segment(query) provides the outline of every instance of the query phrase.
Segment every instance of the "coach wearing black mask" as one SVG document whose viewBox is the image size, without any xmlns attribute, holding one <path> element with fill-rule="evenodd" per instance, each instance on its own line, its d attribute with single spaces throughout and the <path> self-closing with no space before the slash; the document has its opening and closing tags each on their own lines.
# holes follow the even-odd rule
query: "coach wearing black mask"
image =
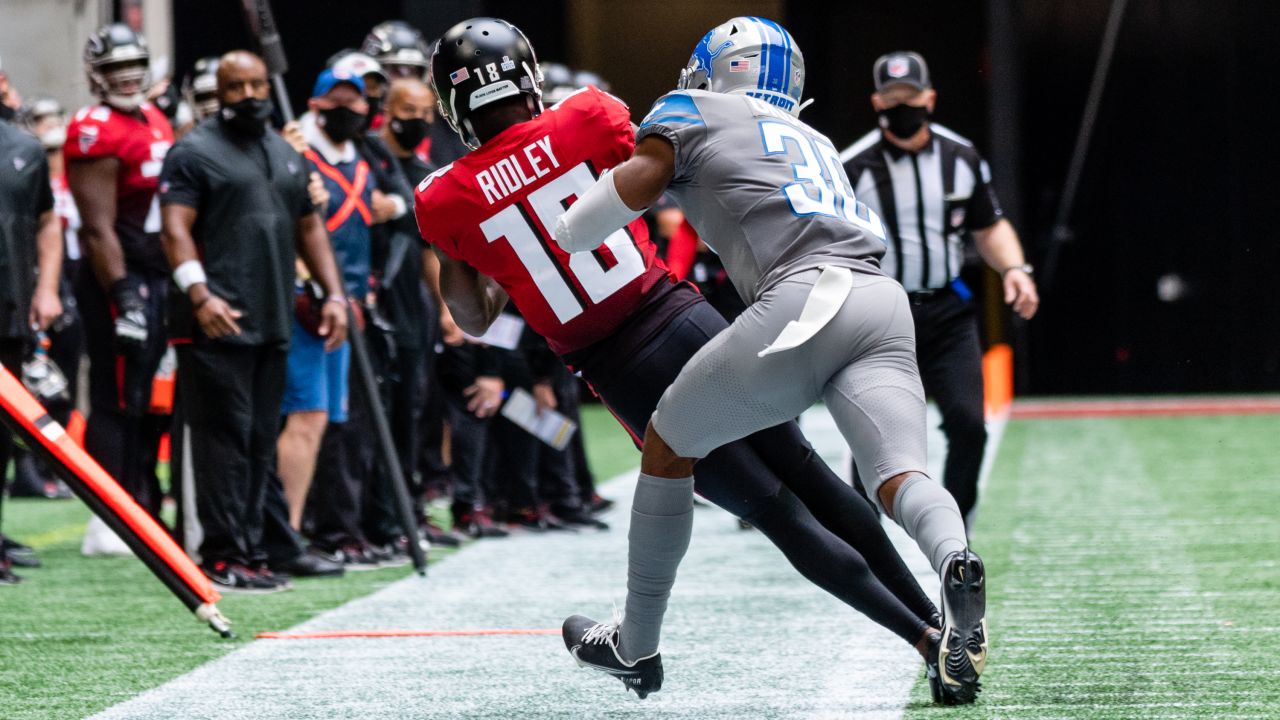
<svg viewBox="0 0 1280 720">
<path fill-rule="evenodd" d="M 1027 264 L 1015 229 L 1003 215 L 991 181 L 990 168 L 969 140 L 930 119 L 937 99 L 924 58 L 915 52 L 894 52 L 877 59 L 873 69 L 875 91 L 870 100 L 878 115 L 879 129 L 868 133 L 840 155 L 857 199 L 880 215 L 890 235 L 882 269 L 907 289 L 915 322 L 917 357 L 925 392 L 938 404 L 949 445 L 943 480 L 967 520 L 977 500 L 977 483 L 986 441 L 980 344 L 972 294 L 960 278 L 966 244 L 972 241 L 980 257 L 1002 277 L 1003 300 L 1022 318 L 1031 319 L 1039 303 L 1031 266 Z"/>
<path fill-rule="evenodd" d="M 266 66 L 255 54 L 236 50 L 221 57 L 216 79 L 221 110 L 197 126 L 172 148 L 161 171 L 160 194 L 163 244 L 179 293 L 170 293 L 170 336 L 179 339 L 179 436 L 175 439 L 183 481 L 194 479 L 196 515 L 204 538 L 198 549 L 204 570 L 220 589 L 264 592 L 288 588 L 283 579 L 268 569 L 264 542 L 264 501 L 275 482 L 276 442 L 294 309 L 295 257 L 299 254 L 331 299 L 321 307 L 320 333 L 331 347 L 343 343 L 346 333 L 345 292 L 325 228 L 308 191 L 307 165 L 297 151 L 265 125 L 272 110 Z M 305 563 L 287 568 L 292 574 L 308 570 Z"/>
</svg>

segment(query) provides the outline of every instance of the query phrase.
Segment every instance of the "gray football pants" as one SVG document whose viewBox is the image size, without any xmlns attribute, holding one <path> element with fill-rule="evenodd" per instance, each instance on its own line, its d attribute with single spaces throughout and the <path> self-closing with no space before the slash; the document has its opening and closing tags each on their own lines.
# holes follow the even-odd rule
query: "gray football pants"
<svg viewBox="0 0 1280 720">
<path fill-rule="evenodd" d="M 672 385 L 664 393 L 651 420 L 660 436 L 681 457 L 701 458 L 722 445 L 795 418 L 819 400 L 823 400 L 853 452 L 858 470 L 877 505 L 879 484 L 902 472 L 926 470 L 926 419 L 924 394 L 916 362 L 914 326 L 907 298 L 901 286 L 889 278 L 853 273 L 853 287 L 837 314 L 813 336 L 796 348 L 761 357 L 757 354 L 775 340 L 789 321 L 797 319 L 821 271 L 812 269 L 788 277 L 769 290 L 690 359 Z"/>
</svg>

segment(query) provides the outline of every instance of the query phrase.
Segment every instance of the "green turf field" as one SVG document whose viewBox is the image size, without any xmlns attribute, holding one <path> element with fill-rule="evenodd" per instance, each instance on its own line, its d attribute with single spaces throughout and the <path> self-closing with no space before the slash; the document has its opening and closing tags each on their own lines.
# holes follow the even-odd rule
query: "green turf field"
<svg viewBox="0 0 1280 720">
<path fill-rule="evenodd" d="M 218 603 L 224 615 L 232 619 L 239 639 L 224 642 L 201 624 L 134 558 L 83 558 L 78 551 L 89 512 L 79 500 L 5 500 L 3 531 L 36 547 L 45 567 L 21 572 L 27 582 L 15 587 L 0 587 L 0 718 L 7 720 L 80 717 L 116 704 L 241 646 L 259 632 L 285 629 L 319 613 L 370 593 L 411 573 L 412 569 L 398 568 L 348 574 L 345 578 L 300 580 L 291 592 L 262 596 L 230 595 Z M 600 405 L 584 407 L 589 462 L 600 477 L 610 477 L 636 464 L 638 456 L 629 437 Z M 432 562 L 447 556 L 449 549 L 433 548 Z"/>
<path fill-rule="evenodd" d="M 992 652 L 979 705 L 962 709 L 934 708 L 918 682 L 906 711 L 907 717 L 1104 718 L 1280 717 L 1280 529 L 1280 454 L 1274 450 L 1280 416 L 1014 421 L 1006 428 L 982 506 L 974 541 L 989 567 Z M 280 630 L 407 575 L 404 568 L 356 574 L 340 580 L 299 582 L 294 592 L 270 596 L 227 598 L 220 604 L 242 635 L 240 641 L 222 642 L 192 618 L 135 560 L 80 558 L 77 547 L 87 512 L 77 502 L 25 501 L 5 505 L 5 530 L 40 547 L 47 568 L 27 571 L 28 584 L 0 590 L 0 712 L 4 718 L 71 718 L 109 707 L 240 646 L 257 630 Z M 593 467 L 603 479 L 635 465 L 637 455 L 617 425 L 596 406 L 584 420 Z"/>
<path fill-rule="evenodd" d="M 917 685 L 907 717 L 1110 718 L 1280 718 L 1280 481 L 1280 416 L 1231 416 L 1142 419 L 1041 420 L 1014 421 L 1007 427 L 982 507 L 973 545 L 986 559 L 989 575 L 988 615 L 993 642 L 980 705 L 960 711 L 931 707 L 926 686 Z"/>
</svg>

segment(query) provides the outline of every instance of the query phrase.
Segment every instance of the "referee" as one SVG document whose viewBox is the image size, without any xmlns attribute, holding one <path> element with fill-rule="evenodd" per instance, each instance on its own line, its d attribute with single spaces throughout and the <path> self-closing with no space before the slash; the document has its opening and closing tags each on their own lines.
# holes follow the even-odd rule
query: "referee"
<svg viewBox="0 0 1280 720">
<path fill-rule="evenodd" d="M 204 536 L 199 549 L 204 570 L 220 589 L 265 592 L 288 587 L 265 566 L 269 556 L 263 542 L 264 508 L 276 463 L 276 443 L 294 310 L 295 248 L 329 295 L 322 308 L 320 331 L 330 349 L 345 341 L 347 312 L 344 290 L 324 225 L 311 203 L 306 162 L 287 142 L 265 127 L 272 110 L 267 70 L 260 58 L 241 50 L 222 56 L 216 77 L 221 111 L 192 129 L 170 152 L 163 166 L 160 189 L 164 248 L 180 293 L 172 296 L 174 335 L 190 338 L 179 350 L 179 385 L 191 456 L 188 465 L 195 473 L 196 511 Z M 288 567 L 290 574 L 315 574 L 310 567 Z"/>
<path fill-rule="evenodd" d="M 879 117 L 879 129 L 868 133 L 840 155 L 857 198 L 879 213 L 891 236 L 882 269 L 906 288 L 915 322 L 918 362 L 925 391 L 938 404 L 948 445 L 943 482 L 953 495 L 968 525 L 977 497 L 977 482 L 986 442 L 980 343 L 971 292 L 960 279 L 965 240 L 971 236 L 982 259 L 1001 276 L 1005 301 L 1021 318 L 1030 319 L 1039 307 L 1037 291 L 1016 232 L 1002 212 L 991 182 L 990 169 L 969 140 L 930 120 L 937 99 L 924 58 L 915 52 L 895 52 L 878 58 L 872 71 L 876 90 L 870 100 Z"/>
</svg>

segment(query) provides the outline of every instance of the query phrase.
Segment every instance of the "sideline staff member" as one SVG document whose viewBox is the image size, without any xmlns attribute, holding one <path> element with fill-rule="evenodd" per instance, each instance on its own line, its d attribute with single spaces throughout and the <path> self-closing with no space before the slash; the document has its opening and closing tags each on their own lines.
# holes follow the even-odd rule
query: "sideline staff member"
<svg viewBox="0 0 1280 720">
<path fill-rule="evenodd" d="M 986 442 L 980 344 L 971 293 L 960 279 L 964 238 L 971 233 L 981 258 L 1001 275 L 1005 301 L 1021 318 L 1031 319 L 1039 305 L 1037 290 L 1014 228 L 1003 215 L 990 180 L 990 169 L 969 140 L 929 120 L 937 100 L 924 58 L 913 52 L 896 52 L 878 58 L 872 71 L 876 90 L 870 100 L 878 114 L 880 129 L 866 134 L 841 155 L 856 197 L 878 213 L 892 235 L 883 263 L 884 272 L 900 281 L 908 293 L 915 322 L 918 362 L 925 390 L 938 404 L 949 447 L 943 477 L 967 522 L 977 498 L 977 482 Z"/>
<path fill-rule="evenodd" d="M 61 223 L 55 213 L 47 160 L 40 141 L 0 119 L 0 363 L 15 376 L 22 376 L 22 362 L 34 327 L 44 329 L 63 312 L 58 292 L 62 255 Z M 10 571 L 11 553 L 27 558 L 27 565 L 38 564 L 29 547 L 0 535 L 0 585 L 17 583 L 22 579 Z M 0 501 L 3 497 L 4 473 L 13 450 L 13 437 L 5 426 L 0 426 Z"/>
<path fill-rule="evenodd" d="M 205 571 L 222 588 L 269 591 L 283 584 L 262 566 L 268 558 L 262 545 L 264 498 L 276 461 L 276 443 L 294 306 L 295 247 L 329 296 L 323 304 L 320 332 L 330 350 L 346 340 L 345 294 L 324 226 L 311 203 L 306 164 L 288 142 L 265 128 L 272 109 L 266 66 L 252 53 L 236 51 L 222 57 L 217 76 L 222 111 L 193 129 L 170 151 L 161 177 L 163 242 L 180 294 L 173 297 L 173 316 L 185 318 L 192 341 L 179 349 L 183 408 L 188 423 L 197 491 L 196 507 L 204 535 L 200 551 Z"/>
</svg>

